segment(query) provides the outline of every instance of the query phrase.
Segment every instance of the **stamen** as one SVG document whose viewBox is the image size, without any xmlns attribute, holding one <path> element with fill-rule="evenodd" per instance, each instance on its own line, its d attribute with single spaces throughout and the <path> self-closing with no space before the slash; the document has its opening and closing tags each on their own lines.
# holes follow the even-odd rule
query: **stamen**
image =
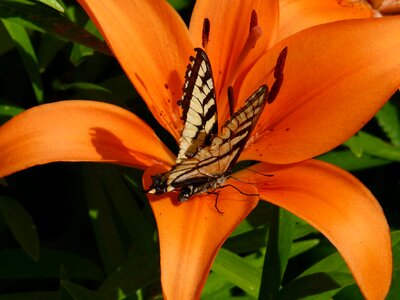
<svg viewBox="0 0 400 300">
<path fill-rule="evenodd" d="M 245 59 L 253 48 L 254 48 L 259 38 L 261 37 L 262 33 L 262 29 L 258 24 L 258 19 L 257 14 L 255 10 L 253 10 L 251 15 L 250 22 L 250 27 L 248 36 L 244 45 L 233 68 L 227 81 L 227 85 L 233 85 L 233 83 L 239 71 L 240 67 L 245 60 Z"/>
<path fill-rule="evenodd" d="M 234 113 L 234 91 L 232 86 L 229 86 L 228 89 L 227 94 L 228 92 L 228 97 L 229 109 L 230 115 L 231 117 Z"/>
<path fill-rule="evenodd" d="M 202 46 L 204 50 L 206 48 L 209 41 L 210 27 L 210 22 L 208 18 L 205 18 L 203 22 L 202 37 Z"/>
<path fill-rule="evenodd" d="M 285 47 L 281 52 L 278 57 L 274 73 L 274 78 L 276 79 L 271 88 L 270 92 L 269 92 L 267 101 L 269 104 L 273 102 L 277 96 L 282 85 L 284 76 L 283 71 L 284 68 L 287 55 L 287 47 Z"/>
<path fill-rule="evenodd" d="M 249 32 L 251 32 L 251 31 L 254 27 L 258 26 L 258 16 L 255 10 L 253 8 L 252 12 L 250 22 Z"/>
</svg>

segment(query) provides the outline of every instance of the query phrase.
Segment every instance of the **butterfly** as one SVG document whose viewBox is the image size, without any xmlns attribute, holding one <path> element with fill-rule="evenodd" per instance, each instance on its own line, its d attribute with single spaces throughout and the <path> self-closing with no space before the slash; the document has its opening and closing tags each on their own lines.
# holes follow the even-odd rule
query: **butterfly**
<svg viewBox="0 0 400 300">
<path fill-rule="evenodd" d="M 260 117 L 264 108 L 267 103 L 272 103 L 276 97 L 283 82 L 283 70 L 287 53 L 287 48 L 283 49 L 278 58 L 274 73 L 275 81 L 269 91 L 267 84 L 260 86 L 246 101 L 243 107 L 231 115 L 230 119 L 223 125 L 218 133 L 217 109 L 212 68 L 206 53 L 200 48 L 195 48 L 196 56 L 191 58 L 186 71 L 182 97 L 177 104 L 183 108 L 182 119 L 184 124 L 179 144 L 179 152 L 174 166 L 167 172 L 152 176 L 152 184 L 147 192 L 151 194 L 161 194 L 175 190 L 179 190 L 178 201 L 182 202 L 187 200 L 194 195 L 209 193 L 223 186 L 224 182 L 228 179 L 236 163 Z"/>
</svg>

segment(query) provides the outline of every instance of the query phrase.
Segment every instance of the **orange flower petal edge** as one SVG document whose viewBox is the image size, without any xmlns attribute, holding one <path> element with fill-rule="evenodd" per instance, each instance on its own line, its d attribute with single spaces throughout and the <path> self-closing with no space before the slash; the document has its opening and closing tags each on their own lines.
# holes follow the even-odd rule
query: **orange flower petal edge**
<svg viewBox="0 0 400 300">
<path fill-rule="evenodd" d="M 339 22 L 317 26 L 298 33 L 278 44 L 259 60 L 244 80 L 239 98 L 242 99 L 259 85 L 269 80 L 263 74 L 274 66 L 278 54 L 285 46 L 289 47 L 285 68 L 283 85 L 276 100 L 265 109 L 254 134 L 257 138 L 253 140 L 253 144 L 245 150 L 241 158 L 283 164 L 305 160 L 325 152 L 344 142 L 368 122 L 397 89 L 400 84 L 400 57 L 397 52 L 400 47 L 400 32 L 392 29 L 400 27 L 400 17 L 387 17 L 379 19 L 364 19 Z"/>
<path fill-rule="evenodd" d="M 378 202 L 366 187 L 350 174 L 332 165 L 316 160 L 311 160 L 293 165 L 282 166 L 263 164 L 252 166 L 255 171 L 275 176 L 267 178 L 250 171 L 241 172 L 240 176 L 245 178 L 252 177 L 255 181 L 262 199 L 286 209 L 308 222 L 323 233 L 339 251 L 348 265 L 364 296 L 368 299 L 383 300 L 389 289 L 391 281 L 392 263 L 391 244 L 388 224 Z"/>
<path fill-rule="evenodd" d="M 236 227 L 254 208 L 258 202 L 258 196 L 245 196 L 231 187 L 227 187 L 220 190 L 217 205 L 218 209 L 224 213 L 219 213 L 215 207 L 216 195 L 212 194 L 192 197 L 187 201 L 180 204 L 176 204 L 176 193 L 172 192 L 159 196 L 148 195 L 157 223 L 160 245 L 161 267 L 161 278 L 163 291 L 165 299 L 198 299 L 218 250 L 229 235 Z M 150 176 L 164 172 L 166 168 L 160 165 L 156 165 L 146 170 L 143 178 L 146 189 L 151 182 Z M 231 182 L 241 190 L 251 194 L 257 193 L 255 186 Z"/>
<path fill-rule="evenodd" d="M 191 41 L 187 27 L 177 13 L 166 1 L 154 0 L 117 0 L 109 1 L 87 0 L 79 0 L 79 2 L 102 33 L 110 48 L 135 87 L 146 102 L 149 108 L 159 123 L 171 133 L 175 138 L 179 139 L 181 125 L 180 114 L 176 102 L 182 95 L 183 78 L 186 68 L 188 58 L 193 52 L 194 47 Z"/>
<path fill-rule="evenodd" d="M 274 0 L 270 1 L 256 0 L 239 1 L 223 0 L 216 1 L 210 0 L 205 0 L 201 1 L 197 1 L 193 11 L 190 26 L 190 33 L 194 40 L 195 45 L 203 45 L 209 57 L 212 64 L 216 88 L 215 86 L 217 98 L 220 103 L 218 112 L 220 120 L 225 120 L 228 114 L 227 89 L 228 85 L 233 85 L 234 79 L 251 66 L 271 45 L 274 41 L 278 26 L 278 2 Z M 209 21 L 209 29 L 208 42 L 204 43 L 204 35 L 203 31 L 205 18 Z"/>
<path fill-rule="evenodd" d="M 0 178 L 10 174 L 36 165 L 59 161 L 78 161 L 109 162 L 136 167 L 142 169 L 153 164 L 157 161 L 171 164 L 174 160 L 174 156 L 162 143 L 147 124 L 131 113 L 119 107 L 101 102 L 89 101 L 63 101 L 50 104 L 41 105 L 28 110 L 15 117 L 0 127 Z"/>
<path fill-rule="evenodd" d="M 373 17 L 373 10 L 367 1 L 356 1 L 346 0 L 342 1 L 332 0 L 317 1 L 313 0 L 279 0 L 280 10 L 279 31 L 277 40 L 279 41 L 295 33 L 307 28 L 321 24 L 347 19 L 368 18 Z"/>
</svg>

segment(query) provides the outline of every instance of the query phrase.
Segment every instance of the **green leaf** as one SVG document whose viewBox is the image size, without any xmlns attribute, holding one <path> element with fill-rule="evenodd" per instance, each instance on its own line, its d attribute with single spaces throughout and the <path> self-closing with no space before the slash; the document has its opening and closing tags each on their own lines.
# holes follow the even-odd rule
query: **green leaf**
<svg viewBox="0 0 400 300">
<path fill-rule="evenodd" d="M 393 259 L 393 272 L 392 279 L 391 288 L 388 295 L 387 296 L 386 300 L 397 300 L 399 295 L 400 295 L 400 230 L 392 231 L 391 235 L 393 248 L 392 247 Z"/>
<path fill-rule="evenodd" d="M 147 215 L 151 215 L 150 208 L 149 206 L 143 206 L 141 209 L 138 205 L 138 199 L 134 197 L 132 191 L 124 181 L 121 173 L 117 167 L 108 165 L 104 165 L 99 168 L 101 176 L 104 181 L 104 185 L 115 207 L 120 218 L 123 222 L 131 238 L 134 242 L 130 251 L 131 256 L 136 255 L 140 257 L 156 252 L 156 248 L 153 240 L 155 229 L 155 224 L 149 222 L 144 213 L 147 209 Z M 141 176 L 137 179 L 141 181 Z"/>
<path fill-rule="evenodd" d="M 169 3 L 177 10 L 179 10 L 185 7 L 189 4 L 189 0 L 168 0 Z"/>
<path fill-rule="evenodd" d="M 303 253 L 314 247 L 320 243 L 320 240 L 318 239 L 311 239 L 309 240 L 301 241 L 293 243 L 290 251 L 289 258 L 291 258 L 298 255 Z"/>
<path fill-rule="evenodd" d="M 378 122 L 382 129 L 386 134 L 389 139 L 394 146 L 400 146 L 400 114 L 398 106 L 392 102 L 387 102 L 386 104 L 375 116 Z"/>
<path fill-rule="evenodd" d="M 55 89 L 62 90 L 60 91 L 75 90 L 98 91 L 108 93 L 113 93 L 111 91 L 97 84 L 86 82 L 76 82 L 67 84 L 63 84 L 59 82 L 56 81 L 54 84 Z"/>
<path fill-rule="evenodd" d="M 78 44 L 74 44 L 74 45 L 71 52 L 70 61 L 76 66 L 86 57 L 94 54 L 94 49 Z M 97 29 L 94 24 L 90 19 L 83 28 L 92 34 L 97 33 Z"/>
<path fill-rule="evenodd" d="M 395 230 L 397 231 L 392 231 L 391 234 L 392 245 L 394 246 L 398 244 L 399 242 L 400 244 L 400 230 Z"/>
<path fill-rule="evenodd" d="M 353 148 L 359 149 L 363 152 L 382 158 L 396 161 L 400 161 L 400 147 L 396 147 L 368 133 L 360 131 L 357 135 L 353 137 L 344 144 L 348 146 L 353 150 Z"/>
<path fill-rule="evenodd" d="M 348 140 L 343 144 L 346 145 L 354 155 L 358 158 L 362 157 L 363 153 L 363 149 L 364 150 L 362 146 L 355 137 L 354 135 L 353 137 Z"/>
<path fill-rule="evenodd" d="M 388 300 L 397 300 L 400 294 L 400 244 L 398 240 L 396 241 L 398 242 L 394 243 L 393 242 L 393 247 L 392 251 L 393 253 L 393 267 L 392 284 L 389 293 L 386 298 Z M 397 231 L 396 236 L 397 237 L 399 237 L 399 231 Z M 392 241 L 394 242 L 393 239 L 393 233 L 392 236 Z"/>
<path fill-rule="evenodd" d="M 361 157 L 355 156 L 353 152 L 349 150 L 343 150 L 339 151 L 331 151 L 317 158 L 321 160 L 335 165 L 339 167 L 348 171 L 355 171 L 360 170 L 386 165 L 391 163 L 390 160 L 374 157 L 364 153 Z"/>
<path fill-rule="evenodd" d="M 101 178 L 99 168 L 102 168 L 96 164 L 82 166 L 82 177 L 84 185 L 84 189 L 86 196 L 89 216 L 91 220 L 100 254 L 107 274 L 112 274 L 120 265 L 127 258 L 123 247 L 121 237 L 112 213 L 112 206 L 110 205 L 110 201 Z"/>
<path fill-rule="evenodd" d="M 34 49 L 32 45 L 28 34 L 25 28 L 20 25 L 6 20 L 2 20 L 4 26 L 7 30 L 10 36 L 13 40 L 24 64 L 28 74 L 31 80 L 33 90 L 36 97 L 38 103 L 43 103 L 44 92 L 43 91 L 43 86 L 41 76 L 39 70 L 38 61 Z"/>
<path fill-rule="evenodd" d="M 299 277 L 300 277 L 312 274 L 327 272 L 348 273 L 350 273 L 346 264 L 343 259 L 338 252 L 336 252 L 326 257 L 315 264 L 302 273 Z"/>
<path fill-rule="evenodd" d="M 36 261 L 39 259 L 39 240 L 35 224 L 34 224 L 32 219 L 28 212 L 18 202 L 13 199 L 4 196 L 0 196 L 0 211 L 3 215 L 5 221 L 9 227 L 14 237 L 21 246 L 30 257 Z"/>
<path fill-rule="evenodd" d="M 201 295 L 201 299 L 215 299 L 216 297 L 220 297 L 223 299 L 227 299 L 230 294 L 230 289 L 235 286 L 224 277 L 217 274 L 213 272 L 211 272 L 207 279 L 206 283 Z"/>
<path fill-rule="evenodd" d="M 35 0 L 42 3 L 60 12 L 60 13 L 64 13 L 64 9 L 62 5 L 56 0 Z"/>
<path fill-rule="evenodd" d="M 297 277 L 297 278 L 282 288 L 277 298 L 280 299 L 287 299 L 300 298 L 317 300 L 328 299 L 337 293 L 342 288 L 349 285 L 354 284 L 354 280 L 349 270 L 342 257 L 337 252 L 319 261 Z"/>
<path fill-rule="evenodd" d="M 1 40 L 0 47 L 0 56 L 1 56 L 11 50 L 15 47 L 14 44 L 13 40 L 10 37 L 7 31 L 4 27 L 4 26 L 0 21 L 0 42 Z"/>
<path fill-rule="evenodd" d="M 322 300 L 329 299 L 339 291 L 343 287 L 355 283 L 350 273 L 334 272 L 322 272 L 307 275 L 296 279 L 283 287 L 279 292 L 276 298 L 280 300 L 302 299 L 315 300 L 319 299 Z"/>
<path fill-rule="evenodd" d="M 69 41 L 75 42 L 93 49 L 101 53 L 108 55 L 112 55 L 106 44 L 102 41 L 82 28 L 77 24 L 69 20 L 61 14 L 53 9 L 40 3 L 36 3 L 26 0 L 0 0 L 0 17 L 19 24 L 31 29 L 61 37 Z"/>
<path fill-rule="evenodd" d="M 65 288 L 68 293 L 72 296 L 74 300 L 105 300 L 108 299 L 99 294 L 95 292 L 89 290 L 83 287 L 68 281 L 61 281 L 62 286 Z"/>
<path fill-rule="evenodd" d="M 239 287 L 253 297 L 257 297 L 259 292 L 259 286 L 261 279 L 261 271 L 253 266 L 243 258 L 225 249 L 221 248 L 214 262 L 212 267 L 212 271 L 221 276 L 222 276 L 232 283 Z"/>
<path fill-rule="evenodd" d="M 265 247 L 268 236 L 268 229 L 264 227 L 248 231 L 244 233 L 228 238 L 226 242 L 224 243 L 223 248 L 227 249 L 236 253 L 244 253 L 256 250 L 262 247 Z"/>
<path fill-rule="evenodd" d="M 354 285 L 347 286 L 340 290 L 335 296 L 335 300 L 337 299 L 338 300 L 342 299 L 343 300 L 347 299 L 356 300 L 364 300 L 365 298 L 362 294 L 357 285 L 356 284 L 352 284 Z M 387 296 L 384 300 L 388 300 Z"/>
<path fill-rule="evenodd" d="M 99 281 L 104 279 L 102 269 L 91 261 L 78 255 L 66 252 L 42 249 L 41 252 L 40 258 L 36 263 L 21 250 L 6 250 L 0 251 L 0 279 L 27 279 L 50 278 L 59 278 L 61 265 L 63 266 L 71 279 L 92 280 Z"/>
<path fill-rule="evenodd" d="M 290 213 L 284 210 L 274 206 L 274 217 L 271 225 L 268 239 L 267 250 L 264 261 L 261 285 L 260 290 L 259 299 L 272 299 L 275 297 L 279 290 L 281 283 L 288 261 L 291 249 L 296 218 Z"/>
<path fill-rule="evenodd" d="M 318 232 L 314 227 L 305 222 L 299 218 L 297 218 L 297 220 L 295 228 L 293 234 L 293 240 L 299 239 L 304 237 L 312 233 L 314 233 Z"/>
<path fill-rule="evenodd" d="M 355 282 L 345 262 L 339 253 L 334 253 L 318 262 L 312 266 L 300 275 L 293 281 L 283 287 L 279 294 L 278 299 L 291 299 L 303 297 L 306 299 L 320 300 L 328 299 L 334 295 L 343 288 L 355 284 Z M 400 231 L 395 231 L 391 233 L 392 240 L 394 268 L 392 283 L 392 288 L 389 295 L 395 295 L 398 290 L 398 284 L 400 277 Z M 398 299 L 396 298 L 390 298 L 388 295 L 388 299 Z"/>
<path fill-rule="evenodd" d="M 39 70 L 40 72 L 44 72 L 48 66 L 53 60 L 56 56 L 57 52 L 58 53 L 66 46 L 67 42 L 55 36 L 49 35 L 43 35 L 40 41 L 40 45 L 38 51 Z"/>
<path fill-rule="evenodd" d="M 0 104 L 0 116 L 4 116 L 11 117 L 15 116 L 20 113 L 24 111 L 24 109 L 16 106 L 3 104 Z"/>
<path fill-rule="evenodd" d="M 135 293 L 139 289 L 144 287 L 160 278 L 160 271 L 158 255 L 152 255 L 148 256 L 144 256 L 140 258 L 130 257 L 109 277 L 102 284 L 98 291 L 108 299 L 118 299 L 121 292 L 125 295 L 129 295 Z"/>
</svg>

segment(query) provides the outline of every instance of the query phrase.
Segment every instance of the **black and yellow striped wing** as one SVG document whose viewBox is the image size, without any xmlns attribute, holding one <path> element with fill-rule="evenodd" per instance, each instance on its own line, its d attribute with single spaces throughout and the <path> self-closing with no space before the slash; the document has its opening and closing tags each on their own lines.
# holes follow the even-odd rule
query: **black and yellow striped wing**
<svg viewBox="0 0 400 300">
<path fill-rule="evenodd" d="M 191 61 L 188 67 L 185 76 L 185 83 L 183 89 L 183 94 L 182 98 L 178 103 L 183 109 L 182 117 L 184 125 L 179 144 L 179 151 L 176 162 L 179 163 L 195 155 L 201 148 L 210 144 L 212 135 L 216 134 L 218 130 L 217 117 L 217 112 L 213 79 L 211 65 L 205 52 L 201 48 L 196 48 L 196 57 L 191 57 Z"/>
<path fill-rule="evenodd" d="M 283 81 L 283 70 L 287 53 L 287 47 L 279 55 L 274 72 L 275 81 L 269 91 L 266 85 L 259 87 L 247 100 L 242 108 L 231 116 L 221 129 L 220 133 L 216 136 L 217 126 L 217 114 L 211 68 L 206 55 L 202 50 L 197 49 L 197 54 L 188 68 L 186 75 L 186 81 L 184 89 L 184 96 L 180 102 L 184 113 L 183 118 L 185 122 L 184 128 L 180 142 L 180 150 L 176 165 L 169 171 L 158 175 L 152 176 L 153 182 L 148 193 L 155 194 L 162 194 L 176 189 L 180 190 L 178 198 L 181 202 L 187 200 L 190 196 L 212 191 L 220 187 L 229 176 L 259 119 L 266 104 L 272 103 L 278 94 Z"/>
<path fill-rule="evenodd" d="M 216 188 L 222 184 L 230 174 L 233 167 L 236 163 L 260 116 L 267 101 L 267 97 L 268 91 L 265 85 L 259 88 L 246 102 L 244 106 L 232 116 L 223 126 L 220 134 L 213 137 L 209 146 L 204 147 L 200 150 L 192 157 L 183 161 L 172 168 L 169 172 L 153 177 L 153 188 L 159 188 L 158 192 L 154 189 L 154 193 L 158 193 L 171 191 L 180 187 L 179 201 L 187 200 L 192 195 L 202 193 Z"/>
</svg>

